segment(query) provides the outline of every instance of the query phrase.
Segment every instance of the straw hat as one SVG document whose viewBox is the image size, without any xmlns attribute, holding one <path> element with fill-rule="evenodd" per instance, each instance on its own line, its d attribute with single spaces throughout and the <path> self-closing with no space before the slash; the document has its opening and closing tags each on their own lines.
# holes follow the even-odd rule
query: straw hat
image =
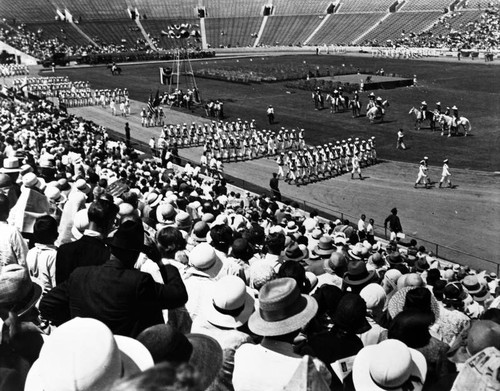
<svg viewBox="0 0 500 391">
<path fill-rule="evenodd" d="M 42 294 L 42 287 L 33 281 L 30 277 L 28 269 L 18 264 L 9 264 L 2 267 L 0 274 L 0 308 L 9 311 L 13 311 L 19 316 L 21 316 L 28 312 L 36 303 L 40 298 Z"/>
<path fill-rule="evenodd" d="M 248 325 L 251 331 L 258 335 L 265 336 L 278 336 L 287 334 L 298 330 L 307 324 L 315 315 L 319 306 L 313 297 L 301 294 L 299 289 L 295 280 L 291 278 L 280 278 L 267 283 L 260 289 L 259 296 L 259 311 L 254 312 L 249 319 Z"/>
</svg>

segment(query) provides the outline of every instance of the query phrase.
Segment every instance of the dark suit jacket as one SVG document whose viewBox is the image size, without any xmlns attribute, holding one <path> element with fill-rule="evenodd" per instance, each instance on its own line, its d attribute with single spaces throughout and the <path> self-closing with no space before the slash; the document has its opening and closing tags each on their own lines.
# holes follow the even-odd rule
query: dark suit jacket
<svg viewBox="0 0 500 391">
<path fill-rule="evenodd" d="M 151 276 L 138 270 L 125 267 L 118 259 L 113 257 L 103 265 L 77 268 L 63 284 L 57 286 L 45 295 L 40 304 L 40 311 L 43 317 L 54 324 L 59 325 L 75 317 L 89 317 L 97 319 L 106 324 L 114 334 L 136 337 L 141 331 L 153 325 L 163 323 L 162 309 L 170 309 L 177 308 L 186 303 L 188 296 L 183 282 L 177 269 L 170 265 L 159 267 L 165 284 L 156 283 Z"/>
<path fill-rule="evenodd" d="M 110 258 L 110 251 L 102 239 L 85 235 L 78 240 L 74 242 L 63 244 L 58 248 L 56 258 L 56 285 L 60 284 L 68 279 L 70 275 L 77 267 L 84 266 L 102 265 Z"/>
</svg>

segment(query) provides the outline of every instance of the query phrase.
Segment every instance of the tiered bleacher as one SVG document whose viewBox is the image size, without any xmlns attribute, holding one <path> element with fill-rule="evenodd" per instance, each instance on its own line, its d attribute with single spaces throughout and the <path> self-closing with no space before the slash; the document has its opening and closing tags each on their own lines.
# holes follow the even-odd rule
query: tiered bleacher
<svg viewBox="0 0 500 391">
<path fill-rule="evenodd" d="M 326 14 L 326 11 L 331 2 L 332 1 L 318 0 L 290 1 L 283 0 L 273 0 L 272 4 L 274 7 L 274 15 L 315 15 Z"/>
<path fill-rule="evenodd" d="M 308 38 L 319 24 L 324 16 L 316 15 L 288 16 L 271 16 L 267 21 L 265 28 L 259 41 L 260 45 L 284 45 L 286 46 L 291 45 L 295 46 L 300 45 Z"/>
<path fill-rule="evenodd" d="M 253 45 L 262 23 L 262 17 L 249 17 L 245 18 L 206 18 L 205 22 L 207 42 L 212 48 L 223 47 L 243 47 Z"/>
<path fill-rule="evenodd" d="M 142 48 L 144 51 L 145 43 L 143 34 L 133 20 L 123 18 L 110 21 L 106 20 L 98 21 L 84 21 L 77 26 L 99 45 L 104 48 L 104 52 L 117 51 L 138 50 Z"/>
<path fill-rule="evenodd" d="M 208 18 L 223 18 L 246 17 L 251 17 L 263 15 L 263 7 L 270 2 L 263 0 L 258 0 L 243 2 L 228 0 L 204 0 L 203 5 L 205 6 L 206 12 Z"/>
<path fill-rule="evenodd" d="M 345 0 L 340 2 L 338 9 L 339 13 L 360 13 L 384 12 L 388 12 L 390 6 L 394 4 L 394 0 L 380 0 L 376 1 L 368 0 Z"/>
</svg>

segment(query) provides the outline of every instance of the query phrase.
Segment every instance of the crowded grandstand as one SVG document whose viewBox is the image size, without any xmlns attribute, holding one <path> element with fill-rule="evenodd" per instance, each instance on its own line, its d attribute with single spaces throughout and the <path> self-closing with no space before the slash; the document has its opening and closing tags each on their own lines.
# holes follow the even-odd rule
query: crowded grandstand
<svg viewBox="0 0 500 391">
<path fill-rule="evenodd" d="M 500 390 L 500 272 L 497 249 L 498 213 L 497 159 L 483 151 L 495 151 L 498 138 L 491 130 L 498 114 L 485 114 L 483 101 L 500 103 L 492 75 L 500 47 L 500 5 L 498 1 L 442 0 L 263 0 L 85 1 L 20 0 L 0 3 L 0 77 L 0 390 L 211 390 L 215 391 L 300 390 Z M 461 92 L 445 83 L 457 73 L 473 71 Z M 436 68 L 434 60 L 447 72 L 430 79 Z M 466 90 L 476 79 L 482 81 L 477 90 Z"/>
</svg>

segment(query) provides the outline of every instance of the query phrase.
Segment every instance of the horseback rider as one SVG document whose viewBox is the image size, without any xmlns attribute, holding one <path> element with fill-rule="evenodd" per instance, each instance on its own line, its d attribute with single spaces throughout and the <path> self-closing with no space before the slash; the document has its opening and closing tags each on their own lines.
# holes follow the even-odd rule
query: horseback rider
<svg viewBox="0 0 500 391">
<path fill-rule="evenodd" d="M 457 106 L 454 105 L 451 109 L 452 110 L 452 114 L 451 115 L 454 119 L 454 126 L 457 126 L 457 122 L 459 121 L 459 115 Z"/>
<path fill-rule="evenodd" d="M 437 102 L 436 105 L 435 111 L 439 114 L 443 113 L 442 112 L 441 106 L 441 102 Z"/>
<path fill-rule="evenodd" d="M 359 100 L 359 94 L 357 90 L 356 92 L 355 90 L 353 99 L 350 104 L 352 109 L 353 117 L 358 117 L 360 116 L 361 104 Z"/>
<path fill-rule="evenodd" d="M 378 109 L 380 114 L 382 115 L 384 114 L 383 103 L 382 99 L 380 96 L 376 98 L 375 103 L 375 104 Z"/>
<path fill-rule="evenodd" d="M 426 120 L 427 118 L 427 113 L 428 109 L 427 106 L 427 102 L 422 100 L 420 110 L 421 111 L 422 121 Z"/>
<path fill-rule="evenodd" d="M 117 66 L 115 62 L 112 63 L 111 72 L 114 74 L 116 72 L 117 68 Z"/>
<path fill-rule="evenodd" d="M 367 110 L 371 109 L 371 108 L 376 106 L 375 98 L 375 94 L 373 92 L 369 94 L 369 101 L 367 106 Z"/>
</svg>

